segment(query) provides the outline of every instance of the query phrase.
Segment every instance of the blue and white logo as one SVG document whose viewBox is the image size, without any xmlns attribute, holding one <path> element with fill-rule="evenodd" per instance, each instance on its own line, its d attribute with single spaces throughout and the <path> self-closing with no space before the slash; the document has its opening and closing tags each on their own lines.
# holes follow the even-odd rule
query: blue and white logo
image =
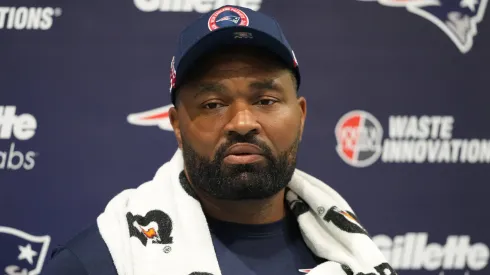
<svg viewBox="0 0 490 275">
<path fill-rule="evenodd" d="M 361 1 L 374 1 L 386 6 L 395 7 L 406 7 L 407 10 L 424 18 L 432 22 L 448 35 L 462 53 L 466 53 L 472 49 L 474 37 L 477 35 L 477 26 L 483 19 L 488 0 L 358 0 Z"/>
<path fill-rule="evenodd" d="M 46 257 L 51 239 L 50 236 L 34 236 L 14 228 L 0 226 L 0 247 L 2 251 L 2 256 L 0 259 L 0 274 L 4 275 L 36 275 L 40 274 Z"/>
<path fill-rule="evenodd" d="M 226 6 L 216 11 L 209 17 L 208 22 L 208 27 L 210 31 L 213 31 L 220 28 L 234 26 L 249 26 L 249 19 L 245 12 L 239 9 L 234 7 Z"/>
<path fill-rule="evenodd" d="M 215 21 L 218 23 L 222 22 L 224 22 L 220 24 L 223 24 L 225 22 L 231 22 L 236 25 L 237 24 L 239 23 L 241 19 L 240 18 L 239 16 L 229 15 L 222 17 Z"/>
</svg>

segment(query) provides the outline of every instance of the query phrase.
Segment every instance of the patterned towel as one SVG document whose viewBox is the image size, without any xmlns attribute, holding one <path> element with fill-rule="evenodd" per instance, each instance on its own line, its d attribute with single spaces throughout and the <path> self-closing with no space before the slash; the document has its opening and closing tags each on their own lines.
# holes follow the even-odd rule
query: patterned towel
<svg viewBox="0 0 490 275">
<path fill-rule="evenodd" d="M 99 230 L 108 247 L 119 275 L 221 275 L 220 269 L 205 216 L 199 202 L 185 191 L 180 182 L 179 175 L 184 168 L 182 153 L 178 149 L 172 159 L 161 167 L 152 180 L 141 185 L 137 188 L 123 191 L 111 200 L 104 211 L 97 219 Z M 370 238 L 365 229 L 361 226 L 349 205 L 338 193 L 323 182 L 297 169 L 286 191 L 286 201 L 297 218 L 305 242 L 314 254 L 328 260 L 310 271 L 309 275 L 395 275 L 396 273 Z"/>
</svg>

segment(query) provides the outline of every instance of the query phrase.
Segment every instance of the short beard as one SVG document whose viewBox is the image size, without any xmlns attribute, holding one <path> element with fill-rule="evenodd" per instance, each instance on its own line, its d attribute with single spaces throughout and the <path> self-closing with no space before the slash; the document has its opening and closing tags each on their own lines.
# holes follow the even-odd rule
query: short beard
<svg viewBox="0 0 490 275">
<path fill-rule="evenodd" d="M 265 144 L 257 139 L 255 135 L 245 136 L 238 135 L 230 136 L 229 140 L 219 148 L 213 159 L 201 156 L 193 149 L 182 135 L 183 156 L 187 174 L 193 187 L 203 191 L 210 196 L 217 199 L 237 201 L 242 200 L 256 200 L 269 198 L 278 193 L 287 186 L 291 179 L 296 166 L 296 157 L 299 144 L 299 133 L 292 145 L 286 150 L 280 153 L 278 157 L 274 157 L 269 147 Z M 231 146 L 237 143 L 248 143 L 256 145 L 261 149 L 266 160 L 266 164 L 260 163 L 229 165 L 224 164 L 225 151 Z"/>
</svg>

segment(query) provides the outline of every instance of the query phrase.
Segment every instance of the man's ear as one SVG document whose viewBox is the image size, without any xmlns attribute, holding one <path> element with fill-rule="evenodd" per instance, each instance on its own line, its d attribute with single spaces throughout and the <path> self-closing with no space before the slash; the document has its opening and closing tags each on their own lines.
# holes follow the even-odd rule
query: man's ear
<svg viewBox="0 0 490 275">
<path fill-rule="evenodd" d="M 301 116 L 300 141 L 301 141 L 304 129 L 305 122 L 307 111 L 307 106 L 306 99 L 303 97 L 299 97 L 297 100 L 300 112 L 301 112 Z"/>
<path fill-rule="evenodd" d="M 171 107 L 169 110 L 169 116 L 170 122 L 174 131 L 179 148 L 182 149 L 182 141 L 180 127 L 180 122 L 178 116 L 177 110 L 175 107 Z"/>
</svg>

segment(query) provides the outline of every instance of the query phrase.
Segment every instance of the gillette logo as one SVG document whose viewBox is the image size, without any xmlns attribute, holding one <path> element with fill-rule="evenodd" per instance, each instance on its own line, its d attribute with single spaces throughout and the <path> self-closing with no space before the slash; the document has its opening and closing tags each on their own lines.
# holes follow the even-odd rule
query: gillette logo
<svg viewBox="0 0 490 275">
<path fill-rule="evenodd" d="M 392 238 L 386 235 L 378 235 L 373 237 L 373 240 L 379 248 L 393 268 L 397 270 L 413 270 L 442 271 L 438 274 L 444 274 L 444 271 L 454 270 L 479 271 L 487 267 L 490 256 L 490 251 L 487 245 L 482 242 L 471 244 L 469 235 L 454 235 L 448 236 L 444 245 L 436 243 L 428 243 L 428 233 L 424 232 L 415 233 L 411 232 L 404 235 L 396 236 Z"/>
<path fill-rule="evenodd" d="M 249 8 L 256 11 L 260 9 L 262 0 L 134 0 L 134 4 L 140 11 L 147 12 L 153 12 L 157 11 L 164 12 L 192 12 L 205 13 L 215 9 L 217 9 L 225 5 L 237 5 L 242 7 Z"/>
<path fill-rule="evenodd" d="M 15 139 L 22 142 L 32 139 L 35 135 L 37 127 L 37 121 L 33 115 L 25 113 L 26 114 L 16 115 L 16 106 L 0 106 L 0 140 L 10 140 Z M 30 170 L 34 168 L 35 162 L 34 158 L 37 154 L 33 151 L 29 151 L 25 153 L 16 150 L 16 146 L 15 142 L 11 142 L 9 148 L 5 151 L 0 151 L 0 170 L 17 170 L 21 169 Z"/>
</svg>

